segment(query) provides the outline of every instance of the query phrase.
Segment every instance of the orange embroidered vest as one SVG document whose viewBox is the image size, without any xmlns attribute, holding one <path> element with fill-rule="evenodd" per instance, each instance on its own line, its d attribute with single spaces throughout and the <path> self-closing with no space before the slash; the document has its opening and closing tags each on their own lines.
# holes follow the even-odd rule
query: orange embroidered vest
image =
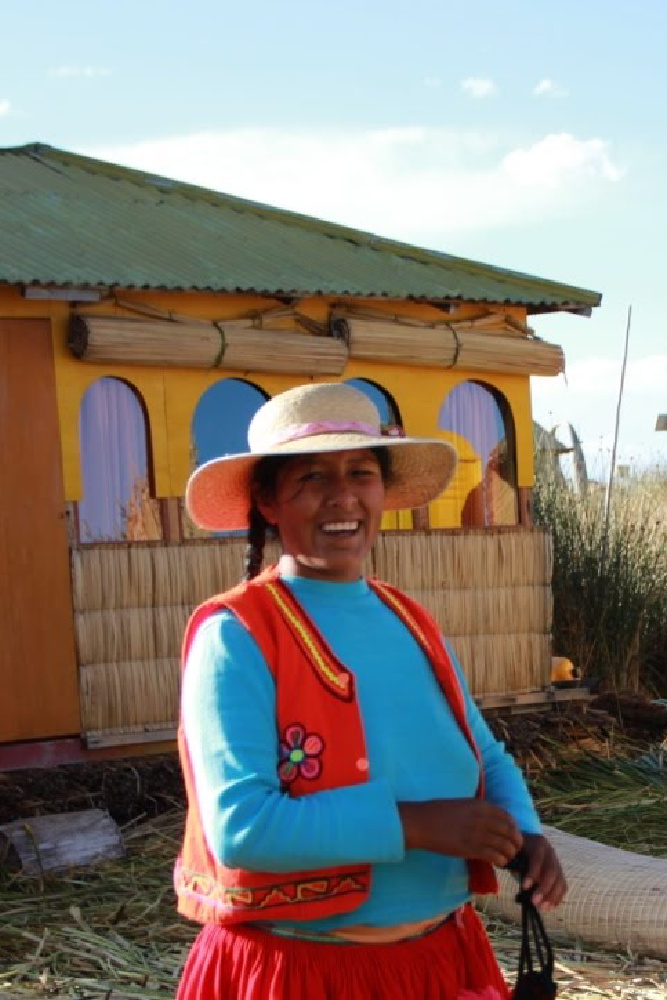
<svg viewBox="0 0 667 1000">
<path fill-rule="evenodd" d="M 286 793 L 296 797 L 368 780 L 368 763 L 353 675 L 340 662 L 286 585 L 280 579 L 275 566 L 251 580 L 205 602 L 192 615 L 186 629 L 182 653 L 183 670 L 195 632 L 205 619 L 220 609 L 230 609 L 254 637 L 275 679 L 279 747 L 278 772 Z M 371 864 L 337 867 L 284 874 L 253 872 L 228 868 L 216 861 L 206 844 L 187 745 L 181 723 L 177 737 L 188 802 L 188 810 L 183 845 L 173 873 L 179 913 L 197 922 L 222 924 L 259 920 L 310 920 L 354 910 L 367 898 L 370 887 Z M 481 768 L 477 796 L 484 795 L 484 780 L 480 756 L 466 720 L 464 700 L 458 678 L 444 647 L 437 623 L 417 603 L 388 585 L 369 579 L 369 586 L 402 620 L 426 654 L 461 729 L 475 753 Z M 472 860 L 469 864 L 469 882 L 472 893 L 497 892 L 497 885 L 492 866 Z"/>
</svg>

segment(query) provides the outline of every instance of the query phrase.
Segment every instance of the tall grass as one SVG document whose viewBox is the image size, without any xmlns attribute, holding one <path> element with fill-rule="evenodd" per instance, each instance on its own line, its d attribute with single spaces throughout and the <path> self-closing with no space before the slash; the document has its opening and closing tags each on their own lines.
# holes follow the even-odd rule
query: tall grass
<svg viewBox="0 0 667 1000">
<path fill-rule="evenodd" d="M 534 493 L 534 519 L 551 530 L 554 543 L 554 653 L 568 656 L 586 676 L 599 678 L 604 689 L 642 691 L 657 695 L 667 695 L 667 470 L 615 484 L 607 527 L 604 489 L 593 484 L 582 497 L 547 472 L 541 471 Z"/>
</svg>

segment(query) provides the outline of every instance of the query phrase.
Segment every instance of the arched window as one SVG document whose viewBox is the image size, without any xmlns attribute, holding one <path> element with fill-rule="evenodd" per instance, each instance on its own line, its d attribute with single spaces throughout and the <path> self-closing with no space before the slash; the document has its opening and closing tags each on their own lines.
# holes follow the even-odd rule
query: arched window
<svg viewBox="0 0 667 1000">
<path fill-rule="evenodd" d="M 402 427 L 402 420 L 398 406 L 392 395 L 380 385 L 370 380 L 359 378 L 347 379 L 345 383 L 362 391 L 374 404 L 379 411 L 381 423 L 385 425 L 394 425 Z M 381 523 L 382 530 L 393 530 L 409 528 L 414 526 L 411 511 L 386 511 L 383 515 Z"/>
<path fill-rule="evenodd" d="M 149 439 L 146 414 L 139 394 L 124 381 L 103 376 L 90 386 L 82 399 L 79 417 L 79 433 L 83 495 L 78 508 L 79 538 L 84 543 L 127 540 L 136 541 L 159 540 L 162 533 L 157 501 L 152 497 Z"/>
<path fill-rule="evenodd" d="M 440 409 L 438 424 L 440 430 L 447 431 L 465 440 L 476 457 L 473 479 L 462 504 L 461 515 L 461 526 L 474 527 L 517 524 L 516 457 L 514 423 L 510 408 L 504 396 L 491 386 L 475 381 L 466 381 L 455 387 L 447 396 Z"/>
<path fill-rule="evenodd" d="M 398 407 L 393 397 L 382 387 L 373 381 L 361 378 L 346 379 L 346 384 L 353 386 L 366 394 L 379 411 L 382 424 L 387 425 L 397 424 L 402 427 L 402 421 Z"/>
<path fill-rule="evenodd" d="M 218 381 L 206 390 L 199 399 L 192 419 L 190 448 L 191 470 L 212 459 L 227 454 L 242 453 L 248 450 L 247 431 L 252 417 L 269 397 L 255 384 L 239 379 L 229 378 Z M 186 515 L 184 519 L 184 532 L 186 537 L 207 536 L 211 533 L 198 530 Z"/>
</svg>

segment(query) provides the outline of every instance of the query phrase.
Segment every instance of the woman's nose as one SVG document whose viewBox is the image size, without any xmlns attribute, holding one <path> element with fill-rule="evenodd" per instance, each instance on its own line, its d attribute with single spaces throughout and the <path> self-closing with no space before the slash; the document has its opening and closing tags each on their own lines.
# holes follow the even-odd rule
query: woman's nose
<svg viewBox="0 0 667 1000">
<path fill-rule="evenodd" d="M 343 506 L 350 506 L 356 503 L 356 497 L 352 483 L 348 477 L 340 475 L 332 478 L 329 483 L 326 498 L 327 504 L 337 504 Z"/>
</svg>

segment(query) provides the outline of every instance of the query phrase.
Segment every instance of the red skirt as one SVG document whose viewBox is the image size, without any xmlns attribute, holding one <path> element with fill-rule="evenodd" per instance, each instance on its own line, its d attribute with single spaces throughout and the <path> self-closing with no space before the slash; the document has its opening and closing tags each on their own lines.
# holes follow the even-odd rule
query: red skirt
<svg viewBox="0 0 667 1000">
<path fill-rule="evenodd" d="M 323 943 L 279 936 L 245 925 L 227 927 L 208 925 L 203 928 L 193 945 L 183 971 L 176 1000 L 478 1000 L 509 1000 L 510 995 L 481 922 L 471 906 L 467 906 L 455 916 L 421 937 L 390 944 Z"/>
</svg>

